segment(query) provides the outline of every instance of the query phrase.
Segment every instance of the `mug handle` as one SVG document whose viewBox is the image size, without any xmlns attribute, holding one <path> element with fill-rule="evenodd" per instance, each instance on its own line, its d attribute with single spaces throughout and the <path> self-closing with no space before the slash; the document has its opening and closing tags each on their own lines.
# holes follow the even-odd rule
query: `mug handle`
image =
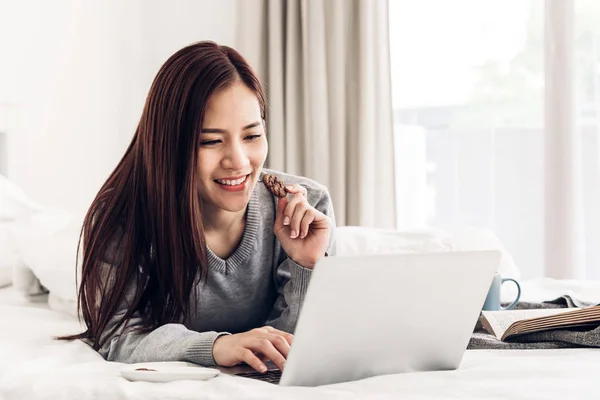
<svg viewBox="0 0 600 400">
<path fill-rule="evenodd" d="M 501 284 L 503 284 L 508 281 L 514 282 L 516 286 L 518 291 L 516 299 L 510 304 L 509 305 L 505 307 L 501 307 L 502 310 L 508 310 L 513 308 L 518 302 L 520 298 L 521 294 L 521 289 L 520 285 L 515 279 L 509 278 L 503 278 L 501 282 Z"/>
</svg>

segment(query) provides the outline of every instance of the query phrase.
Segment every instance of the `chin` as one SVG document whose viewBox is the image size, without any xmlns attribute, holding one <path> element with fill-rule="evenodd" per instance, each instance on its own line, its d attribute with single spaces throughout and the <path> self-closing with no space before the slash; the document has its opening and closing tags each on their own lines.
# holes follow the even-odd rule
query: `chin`
<svg viewBox="0 0 600 400">
<path fill-rule="evenodd" d="M 252 176 L 250 179 L 249 186 L 243 192 L 231 193 L 224 192 L 219 189 L 217 189 L 211 193 L 209 199 L 205 199 L 216 207 L 227 212 L 239 212 L 245 210 L 249 202 L 256 183 Z"/>
<path fill-rule="evenodd" d="M 216 204 L 220 209 L 230 212 L 237 212 L 241 211 L 245 209 L 249 201 L 249 195 L 247 196 L 241 196 L 237 198 L 224 199 L 222 198 L 217 201 Z"/>
<path fill-rule="evenodd" d="M 248 203 L 249 202 L 244 202 L 246 203 L 233 205 L 234 204 L 223 204 L 223 205 L 219 207 L 223 210 L 234 213 L 243 211 L 246 207 Z"/>
</svg>

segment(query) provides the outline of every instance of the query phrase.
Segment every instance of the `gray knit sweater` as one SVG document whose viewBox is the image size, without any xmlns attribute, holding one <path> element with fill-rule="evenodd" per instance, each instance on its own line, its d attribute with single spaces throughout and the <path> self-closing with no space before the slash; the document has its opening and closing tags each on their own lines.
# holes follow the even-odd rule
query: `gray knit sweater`
<svg viewBox="0 0 600 400">
<path fill-rule="evenodd" d="M 221 259 L 208 249 L 208 260 L 209 264 L 207 280 L 198 290 L 198 298 L 190 303 L 198 305 L 184 324 L 166 324 L 145 335 L 128 329 L 141 322 L 137 314 L 98 350 L 106 360 L 129 363 L 160 361 L 188 361 L 207 366 L 216 365 L 212 353 L 213 343 L 220 335 L 247 331 L 257 327 L 268 325 L 290 332 L 294 330 L 311 274 L 311 270 L 305 269 L 288 258 L 275 236 L 273 230 L 276 208 L 276 199 L 259 181 L 248 203 L 246 225 L 240 245 L 228 259 Z M 334 215 L 330 197 L 325 187 L 309 179 L 273 171 L 263 170 L 277 176 L 288 184 L 298 183 L 307 189 L 308 203 L 334 220 Z M 332 232 L 328 253 L 332 254 L 335 233 Z M 113 319 L 115 321 L 126 312 L 123 308 Z M 123 305 L 127 303 L 134 293 L 130 293 L 129 299 L 124 299 Z M 106 333 L 115 326 L 109 323 Z"/>
</svg>

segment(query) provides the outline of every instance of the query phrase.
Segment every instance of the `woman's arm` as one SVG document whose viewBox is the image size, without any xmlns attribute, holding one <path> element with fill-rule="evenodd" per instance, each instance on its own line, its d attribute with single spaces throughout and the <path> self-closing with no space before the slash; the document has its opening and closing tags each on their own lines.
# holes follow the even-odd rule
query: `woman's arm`
<svg viewBox="0 0 600 400">
<path fill-rule="evenodd" d="M 290 333 L 294 332 L 297 321 L 311 275 L 312 271 L 297 264 L 288 257 L 279 266 L 277 270 L 277 281 L 278 295 L 269 319 L 265 324 Z"/>
<path fill-rule="evenodd" d="M 129 363 L 165 361 L 187 361 L 206 366 L 216 366 L 212 351 L 214 342 L 218 337 L 228 333 L 206 332 L 197 332 L 189 330 L 182 324 L 166 324 L 148 333 L 141 333 L 127 330 L 135 327 L 140 320 L 138 316 L 131 319 L 127 325 L 127 329 L 118 334 L 113 335 L 98 351 L 104 358 L 110 361 Z"/>
<path fill-rule="evenodd" d="M 275 279 L 278 295 L 268 321 L 266 325 L 292 333 L 295 329 L 296 324 L 312 272 L 311 269 L 305 268 L 288 257 L 283 248 L 281 249 L 283 261 L 277 266 Z M 334 255 L 335 239 L 335 218 L 332 204 L 330 196 L 326 189 L 316 190 L 308 188 L 306 196 L 309 204 L 314 204 L 314 208 L 329 217 L 331 221 L 331 230 L 329 242 L 325 255 Z"/>
<path fill-rule="evenodd" d="M 131 283 L 127 294 L 118 307 L 119 311 L 114 315 L 104 330 L 101 343 L 103 344 L 98 351 L 106 360 L 127 363 L 166 361 L 187 361 L 206 366 L 216 366 L 212 351 L 214 341 L 220 336 L 229 334 L 225 332 L 198 332 L 187 329 L 184 325 L 175 323 L 167 324 L 159 327 L 148 333 L 142 333 L 136 330 L 143 323 L 140 314 L 137 310 L 128 321 L 122 323 L 122 319 L 133 300 L 135 293 L 135 284 Z M 103 267 L 107 272 L 112 268 L 119 268 L 111 264 L 103 263 Z M 118 323 L 122 325 L 112 333 Z"/>
</svg>

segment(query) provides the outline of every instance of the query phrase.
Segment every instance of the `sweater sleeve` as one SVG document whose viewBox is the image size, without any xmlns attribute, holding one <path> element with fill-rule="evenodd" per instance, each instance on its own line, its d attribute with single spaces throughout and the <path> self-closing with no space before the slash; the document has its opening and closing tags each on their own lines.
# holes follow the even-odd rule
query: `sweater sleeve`
<svg viewBox="0 0 600 400">
<path fill-rule="evenodd" d="M 216 366 L 212 351 L 214 341 L 220 336 L 230 334 L 226 332 L 198 332 L 187 329 L 183 324 L 172 323 L 163 325 L 147 333 L 142 333 L 137 330 L 142 324 L 140 313 L 136 311 L 128 321 L 122 324 L 121 320 L 128 308 L 132 304 L 135 293 L 135 284 L 130 283 L 126 296 L 120 303 L 118 311 L 112 317 L 106 327 L 102 339 L 106 339 L 98 352 L 108 361 L 128 363 L 167 361 L 187 361 L 206 366 Z M 119 267 L 108 263 L 103 263 L 104 278 L 110 276 L 110 270 Z M 117 324 L 121 324 L 118 329 L 111 333 Z M 109 284 L 111 279 L 106 278 Z M 111 334 L 110 338 L 105 336 Z"/>
<path fill-rule="evenodd" d="M 303 267 L 296 263 L 288 257 L 281 248 L 281 253 L 284 259 L 277 267 L 275 279 L 278 295 L 269 319 L 266 324 L 275 328 L 292 333 L 294 332 L 311 276 L 312 270 Z M 325 188 L 315 191 L 308 188 L 308 193 L 307 193 L 309 204 L 314 204 L 315 208 L 326 215 L 331 218 L 332 223 L 331 228 L 330 240 L 326 255 L 334 255 L 335 250 L 335 218 L 332 203 L 328 192 Z"/>
</svg>

